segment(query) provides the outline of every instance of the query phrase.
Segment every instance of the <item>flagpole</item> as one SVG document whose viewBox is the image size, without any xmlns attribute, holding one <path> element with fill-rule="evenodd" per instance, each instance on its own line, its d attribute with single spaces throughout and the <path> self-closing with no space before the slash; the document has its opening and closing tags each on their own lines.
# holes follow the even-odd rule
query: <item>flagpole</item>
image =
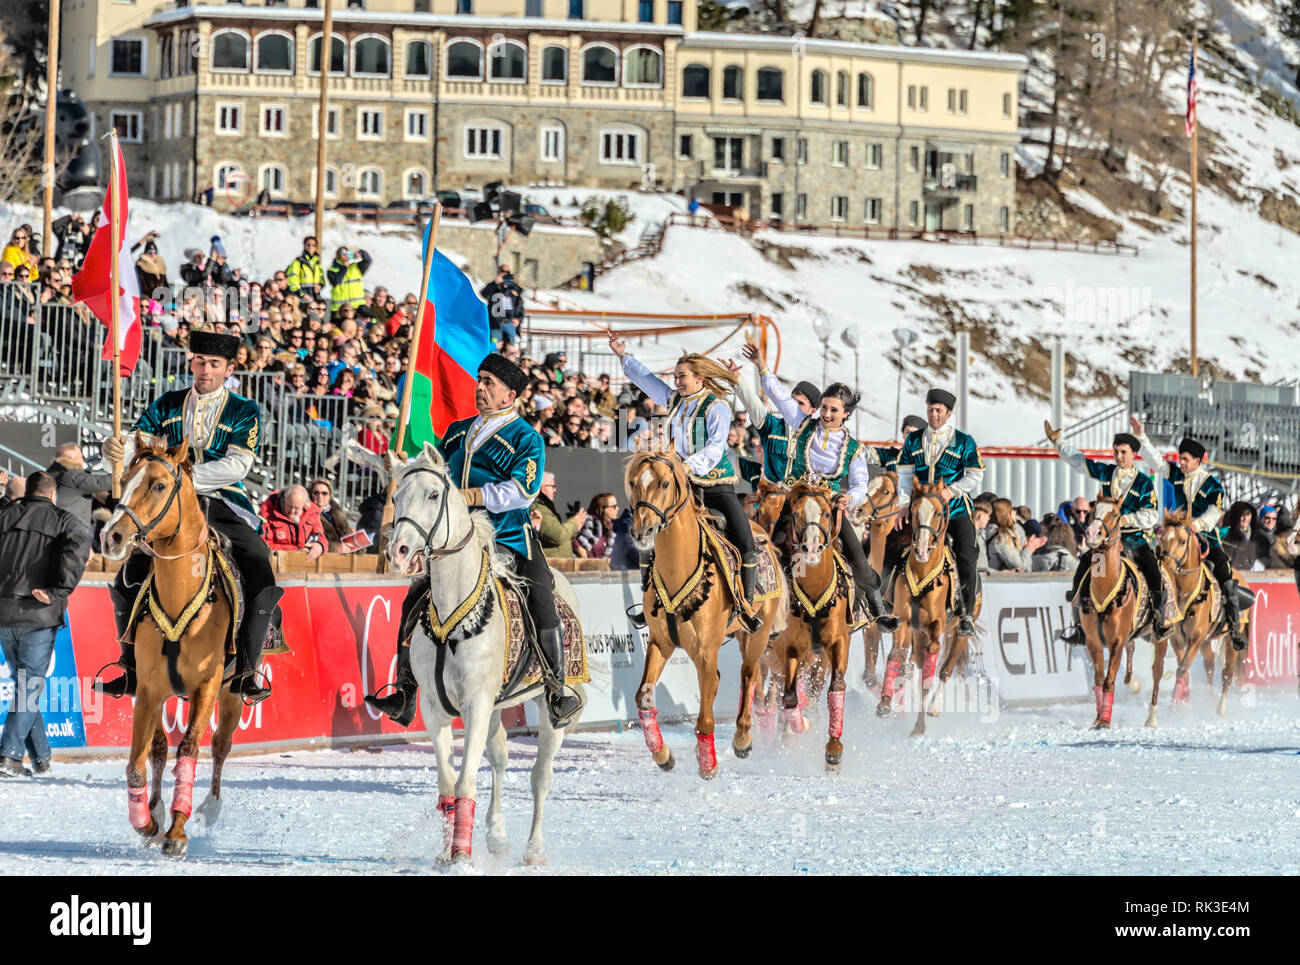
<svg viewBox="0 0 1300 965">
<path fill-rule="evenodd" d="M 54 251 L 51 235 L 55 161 L 55 122 L 57 110 L 57 96 L 59 25 L 61 0 L 51 0 L 47 41 L 47 97 L 44 137 L 44 158 L 42 179 L 43 193 L 43 219 L 42 250 L 45 257 L 53 257 Z"/>
<path fill-rule="evenodd" d="M 316 167 L 315 226 L 318 252 L 323 259 L 324 250 L 323 226 L 328 105 L 328 86 L 329 66 L 332 59 L 332 0 L 324 0 L 323 29 L 321 38 L 320 85 L 318 109 L 318 141 Z"/>
<path fill-rule="evenodd" d="M 111 314 L 110 333 L 112 350 L 113 402 L 113 438 L 121 439 L 121 383 L 119 331 L 120 321 L 119 255 L 121 247 L 122 226 L 119 221 L 120 203 L 117 190 L 119 172 L 117 168 L 119 153 L 116 129 L 110 132 L 109 146 L 111 159 L 108 191 L 110 216 L 110 310 Z M 115 460 L 112 465 L 112 496 L 117 499 L 121 494 L 121 463 Z"/>
<path fill-rule="evenodd" d="M 1194 378 L 1198 377 L 1197 318 L 1197 194 L 1198 182 L 1197 159 L 1197 135 L 1198 121 L 1193 112 L 1191 138 L 1191 221 L 1190 244 L 1191 265 L 1190 282 L 1190 329 L 1191 373 Z M 1196 77 L 1196 68 L 1198 39 L 1194 27 L 1193 32 L 1192 65 L 1192 77 Z"/>
<path fill-rule="evenodd" d="M 403 460 L 410 455 L 403 450 L 406 443 L 405 434 L 409 420 L 416 363 L 420 337 L 425 320 L 428 303 L 428 288 L 432 264 L 434 259 L 442 206 L 440 202 L 434 204 L 431 222 L 429 241 L 424 256 L 418 306 L 409 344 L 407 363 L 403 383 L 403 390 L 395 436 L 396 444 L 396 454 Z M 379 536 L 376 548 L 378 556 L 377 569 L 381 574 L 387 571 L 386 549 L 387 533 L 393 517 L 393 501 L 396 485 L 396 477 L 390 473 Z"/>
</svg>

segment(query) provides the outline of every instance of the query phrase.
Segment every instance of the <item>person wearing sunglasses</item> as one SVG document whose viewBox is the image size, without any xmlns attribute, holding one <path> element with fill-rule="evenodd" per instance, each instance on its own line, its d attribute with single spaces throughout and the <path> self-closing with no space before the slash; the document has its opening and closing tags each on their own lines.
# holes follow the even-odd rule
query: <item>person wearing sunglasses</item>
<svg viewBox="0 0 1300 965">
<path fill-rule="evenodd" d="M 37 260 L 31 250 L 31 226 L 23 225 L 13 231 L 8 244 L 0 255 L 0 259 L 14 266 L 16 280 L 35 283 L 39 277 L 39 266 Z M 26 278 L 22 277 L 26 271 Z"/>
<path fill-rule="evenodd" d="M 319 511 L 321 523 L 330 552 L 342 552 L 342 537 L 351 531 L 351 525 L 345 511 L 333 497 L 331 484 L 326 479 L 318 478 L 311 481 L 308 487 L 309 498 Z"/>
</svg>

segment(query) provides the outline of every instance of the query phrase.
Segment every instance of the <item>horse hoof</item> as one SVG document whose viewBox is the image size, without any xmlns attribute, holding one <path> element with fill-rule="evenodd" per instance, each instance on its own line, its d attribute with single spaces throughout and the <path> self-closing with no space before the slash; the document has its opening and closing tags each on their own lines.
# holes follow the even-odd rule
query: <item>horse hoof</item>
<svg viewBox="0 0 1300 965">
<path fill-rule="evenodd" d="M 204 801 L 196 811 L 196 815 L 202 818 L 205 829 L 210 829 L 216 825 L 221 812 L 221 800 L 209 794 Z"/>
<path fill-rule="evenodd" d="M 1094 724 L 1094 730 L 1110 729 L 1111 725 L 1109 721 L 1098 719 Z"/>
<path fill-rule="evenodd" d="M 927 711 L 927 715 L 932 718 L 939 718 L 942 712 L 942 709 L 938 707 L 934 707 Z"/>
<path fill-rule="evenodd" d="M 163 842 L 162 849 L 162 853 L 170 857 L 181 858 L 186 857 L 188 843 L 187 839 L 182 838 L 180 839 L 168 839 Z"/>
<path fill-rule="evenodd" d="M 717 776 L 719 770 L 716 766 L 710 770 L 700 769 L 699 776 L 704 780 L 711 780 Z"/>
<path fill-rule="evenodd" d="M 545 866 L 547 862 L 545 854 L 541 852 L 526 851 L 523 860 L 524 865 L 530 867 Z"/>
<path fill-rule="evenodd" d="M 873 673 L 864 673 L 863 678 L 864 685 L 869 688 L 873 688 L 877 686 L 879 682 L 877 676 Z"/>
<path fill-rule="evenodd" d="M 736 758 L 744 760 L 750 756 L 752 749 L 752 743 L 743 747 L 737 745 L 733 742 L 733 752 Z"/>
<path fill-rule="evenodd" d="M 451 859 L 452 864 L 463 863 L 467 863 L 471 861 L 471 853 L 463 849 L 456 848 L 452 850 Z"/>
<path fill-rule="evenodd" d="M 842 764 L 841 760 L 837 755 L 833 760 L 831 755 L 827 755 L 825 766 L 826 773 L 839 773 L 842 768 Z"/>
<path fill-rule="evenodd" d="M 509 849 L 508 842 L 505 838 L 496 838 L 489 836 L 487 843 L 489 854 L 495 857 L 502 857 L 508 854 Z"/>
<path fill-rule="evenodd" d="M 1130 681 L 1126 681 L 1126 685 L 1129 691 L 1133 693 L 1138 693 L 1141 689 L 1141 683 L 1135 679 Z"/>
<path fill-rule="evenodd" d="M 667 758 L 663 762 L 656 761 L 660 769 L 665 772 L 673 770 L 675 763 L 675 758 L 670 749 Z"/>
<path fill-rule="evenodd" d="M 876 716 L 882 718 L 890 716 L 892 709 L 889 701 L 881 701 L 876 708 Z"/>
</svg>

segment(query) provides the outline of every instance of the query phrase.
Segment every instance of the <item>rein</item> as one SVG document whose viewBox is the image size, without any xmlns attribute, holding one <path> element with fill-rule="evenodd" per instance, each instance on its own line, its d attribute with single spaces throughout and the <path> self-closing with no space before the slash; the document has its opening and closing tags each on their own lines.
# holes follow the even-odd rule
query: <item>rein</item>
<svg viewBox="0 0 1300 965">
<path fill-rule="evenodd" d="M 645 500 L 637 500 L 632 507 L 633 511 L 640 508 L 648 509 L 658 517 L 665 528 L 669 524 L 669 516 L 674 516 L 684 508 L 689 497 L 689 488 L 684 494 L 678 478 L 675 461 L 663 456 L 649 456 L 645 462 L 652 462 L 661 463 L 669 466 L 672 472 L 676 500 L 667 512 Z"/>
<path fill-rule="evenodd" d="M 169 513 L 181 491 L 181 470 L 164 457 L 153 453 L 147 453 L 137 457 L 136 464 L 141 470 L 146 462 L 155 462 L 163 466 L 172 480 L 172 488 L 161 510 L 148 524 L 143 523 L 136 512 L 128 504 L 120 503 L 117 508 L 137 526 L 137 533 L 133 535 L 132 540 L 141 544 L 150 555 L 158 556 L 146 542 L 149 535 Z M 175 557 L 157 557 L 161 558 L 177 558 Z"/>
<path fill-rule="evenodd" d="M 1189 535 L 1182 555 L 1177 557 L 1161 548 L 1160 556 L 1174 560 L 1175 566 L 1175 572 L 1179 575 L 1189 575 L 1199 571 L 1201 562 L 1205 555 L 1199 552 L 1199 541 L 1196 535 L 1186 526 L 1178 524 L 1177 528 L 1187 529 Z M 1186 566 L 1191 555 L 1193 545 L 1197 546 L 1198 557 L 1191 567 Z"/>
<path fill-rule="evenodd" d="M 448 538 L 450 535 L 450 519 L 447 513 L 447 499 L 439 500 L 439 509 L 434 521 L 428 529 L 422 526 L 410 516 L 402 516 L 394 521 L 394 527 L 403 522 L 409 524 L 425 542 L 421 551 L 426 560 L 453 555 L 466 547 L 474 536 L 475 529 L 472 523 L 463 539 L 453 546 L 433 547 L 432 542 L 434 533 L 445 520 Z M 430 467 L 418 466 L 408 469 L 403 478 L 420 473 L 429 473 L 444 484 L 446 492 L 453 488 L 450 479 L 444 474 Z"/>
<path fill-rule="evenodd" d="M 911 513 L 909 507 L 909 515 L 912 519 L 913 541 L 919 532 L 929 532 L 935 537 L 936 547 L 941 548 L 944 544 L 949 518 L 949 512 L 947 504 L 937 495 L 923 495 L 919 499 L 932 499 L 941 504 L 942 514 L 942 526 L 936 529 L 932 526 L 919 524 L 915 518 L 915 514 Z"/>
</svg>

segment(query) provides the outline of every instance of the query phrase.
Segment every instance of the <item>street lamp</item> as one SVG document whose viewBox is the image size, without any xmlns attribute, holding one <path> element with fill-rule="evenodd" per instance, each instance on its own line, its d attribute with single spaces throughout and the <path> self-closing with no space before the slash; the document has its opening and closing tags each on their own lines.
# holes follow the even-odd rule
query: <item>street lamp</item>
<svg viewBox="0 0 1300 965">
<path fill-rule="evenodd" d="M 830 326 L 826 318 L 818 315 L 813 321 L 812 325 L 814 332 L 821 343 L 823 348 L 823 371 L 822 388 L 824 388 L 828 380 L 827 357 L 827 346 L 831 335 Z"/>
<path fill-rule="evenodd" d="M 853 350 L 854 356 L 854 373 L 855 391 L 861 392 L 861 381 L 859 365 L 860 357 L 860 343 L 858 335 L 852 325 L 846 325 L 841 334 L 841 339 L 844 344 Z M 861 417 L 861 406 L 855 412 L 855 437 L 861 437 L 860 421 Z"/>
<path fill-rule="evenodd" d="M 902 367 L 902 356 L 903 350 L 909 347 L 917 341 L 919 337 L 918 333 L 905 327 L 894 328 L 892 333 L 898 346 L 897 359 L 898 374 L 896 394 L 896 408 L 894 424 L 894 431 L 897 431 L 901 421 L 901 393 Z"/>
</svg>

